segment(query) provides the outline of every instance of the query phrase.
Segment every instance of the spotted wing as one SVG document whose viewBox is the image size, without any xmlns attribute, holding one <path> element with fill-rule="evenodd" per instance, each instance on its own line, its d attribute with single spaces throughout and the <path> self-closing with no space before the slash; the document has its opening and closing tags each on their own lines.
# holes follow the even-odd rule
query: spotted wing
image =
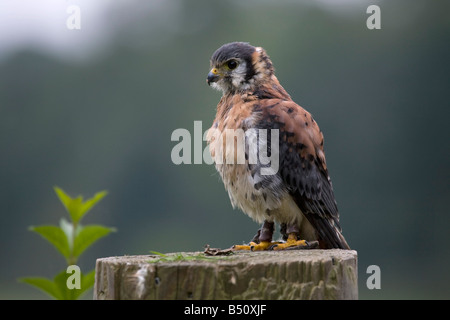
<svg viewBox="0 0 450 320">
<path fill-rule="evenodd" d="M 339 224 L 339 214 L 326 164 L 323 146 L 323 135 L 311 114 L 291 100 L 271 99 L 261 99 L 254 107 L 254 112 L 260 113 L 259 128 L 279 129 L 279 169 L 278 173 L 281 177 L 290 194 L 304 215 L 316 230 L 322 247 L 329 248 L 349 248 L 341 233 L 341 228 Z"/>
</svg>

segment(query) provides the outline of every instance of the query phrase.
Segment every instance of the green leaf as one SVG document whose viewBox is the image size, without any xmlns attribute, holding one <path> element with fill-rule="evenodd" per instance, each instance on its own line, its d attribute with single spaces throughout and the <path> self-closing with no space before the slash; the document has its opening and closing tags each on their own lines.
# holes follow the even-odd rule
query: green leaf
<svg viewBox="0 0 450 320">
<path fill-rule="evenodd" d="M 63 218 L 61 218 L 60 223 L 60 227 L 63 231 L 65 234 L 68 240 L 69 250 L 69 252 L 71 252 L 73 248 L 73 224 Z"/>
<path fill-rule="evenodd" d="M 53 280 L 41 277 L 31 277 L 19 278 L 19 282 L 26 283 L 38 289 L 52 297 L 58 300 L 75 300 L 79 298 L 88 290 L 93 287 L 95 279 L 95 269 L 86 274 L 80 273 L 80 289 L 69 289 L 67 286 L 67 281 L 71 274 L 64 270 L 59 273 L 55 276 Z"/>
<path fill-rule="evenodd" d="M 72 274 L 68 274 L 66 270 L 63 270 L 54 277 L 53 281 L 55 286 L 60 293 L 61 298 L 59 299 L 62 300 L 75 300 L 75 291 L 78 289 L 68 289 L 67 285 L 67 281 L 68 277 Z"/>
<path fill-rule="evenodd" d="M 80 256 L 84 251 L 96 241 L 112 232 L 117 230 L 114 228 L 105 227 L 100 225 L 89 225 L 80 227 L 79 225 L 80 229 L 75 238 L 73 250 L 73 256 L 76 258 Z"/>
<path fill-rule="evenodd" d="M 167 257 L 167 255 L 163 253 L 155 251 L 149 251 L 153 254 L 158 255 L 163 257 Z"/>
<path fill-rule="evenodd" d="M 60 228 L 63 230 L 67 237 L 69 245 L 69 249 L 71 253 L 72 251 L 74 246 L 73 241 L 74 243 L 74 238 L 78 235 L 82 228 L 83 227 L 79 224 L 78 223 L 75 233 L 75 237 L 74 234 L 74 227 L 72 223 L 68 221 L 64 218 L 61 218 L 60 223 Z"/>
<path fill-rule="evenodd" d="M 68 195 L 59 187 L 53 187 L 58 197 L 68 212 L 71 218 L 74 223 L 78 223 L 85 214 L 92 209 L 94 205 L 100 201 L 101 199 L 107 195 L 107 191 L 102 191 L 95 194 L 94 197 L 83 202 L 83 197 L 79 196 L 76 198 L 72 198 Z"/>
<path fill-rule="evenodd" d="M 79 290 L 77 290 L 77 298 L 81 296 L 83 294 L 88 290 L 94 286 L 95 280 L 95 269 L 84 275 L 82 275 L 81 282 L 81 289 Z"/>
<path fill-rule="evenodd" d="M 79 220 L 82 217 L 97 204 L 100 200 L 104 198 L 108 193 L 107 191 L 103 191 L 96 193 L 93 198 L 89 199 L 81 204 L 80 215 Z"/>
<path fill-rule="evenodd" d="M 52 297 L 56 299 L 60 300 L 64 299 L 58 287 L 55 283 L 55 282 L 46 278 L 38 277 L 27 277 L 25 278 L 20 278 L 19 281 L 30 285 L 35 287 L 40 290 Z"/>
<path fill-rule="evenodd" d="M 58 187 L 54 187 L 54 189 L 58 197 L 66 209 L 69 214 L 71 218 L 74 222 L 78 222 L 78 218 L 80 209 L 82 202 L 82 197 L 80 196 L 76 198 L 72 198 L 68 195 L 61 189 Z"/>
<path fill-rule="evenodd" d="M 64 231 L 60 227 L 47 225 L 49 226 L 36 226 L 38 227 L 31 226 L 29 229 L 41 235 L 45 239 L 51 243 L 67 260 L 70 255 L 69 241 Z"/>
</svg>

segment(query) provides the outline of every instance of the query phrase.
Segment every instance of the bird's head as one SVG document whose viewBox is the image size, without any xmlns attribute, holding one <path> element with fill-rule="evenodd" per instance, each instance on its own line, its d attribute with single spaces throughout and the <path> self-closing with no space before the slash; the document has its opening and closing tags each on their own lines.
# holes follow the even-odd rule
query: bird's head
<svg viewBox="0 0 450 320">
<path fill-rule="evenodd" d="M 270 60 L 264 49 L 260 47 L 255 47 L 247 43 L 241 42 L 234 42 L 223 45 L 213 53 L 210 63 L 211 69 L 207 77 L 207 83 L 214 88 L 222 91 L 224 94 L 229 93 L 251 91 L 256 89 L 262 82 L 269 81 L 274 72 L 274 69 Z"/>
</svg>

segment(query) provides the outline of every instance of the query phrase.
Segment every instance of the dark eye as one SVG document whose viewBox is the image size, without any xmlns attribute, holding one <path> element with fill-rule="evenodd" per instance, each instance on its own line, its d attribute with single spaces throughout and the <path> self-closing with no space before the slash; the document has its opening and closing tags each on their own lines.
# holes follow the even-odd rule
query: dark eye
<svg viewBox="0 0 450 320">
<path fill-rule="evenodd" d="M 228 68 L 232 70 L 236 68 L 238 66 L 238 62 L 235 60 L 231 60 L 227 62 L 227 64 Z"/>
</svg>

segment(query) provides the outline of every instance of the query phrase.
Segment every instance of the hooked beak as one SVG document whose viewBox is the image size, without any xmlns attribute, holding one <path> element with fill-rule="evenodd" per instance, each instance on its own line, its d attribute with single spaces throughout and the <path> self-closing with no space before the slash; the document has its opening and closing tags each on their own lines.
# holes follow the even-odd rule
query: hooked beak
<svg viewBox="0 0 450 320">
<path fill-rule="evenodd" d="M 207 80 L 206 80 L 209 86 L 212 82 L 217 82 L 219 80 L 220 76 L 217 68 L 213 68 L 208 74 L 207 76 Z"/>
</svg>

